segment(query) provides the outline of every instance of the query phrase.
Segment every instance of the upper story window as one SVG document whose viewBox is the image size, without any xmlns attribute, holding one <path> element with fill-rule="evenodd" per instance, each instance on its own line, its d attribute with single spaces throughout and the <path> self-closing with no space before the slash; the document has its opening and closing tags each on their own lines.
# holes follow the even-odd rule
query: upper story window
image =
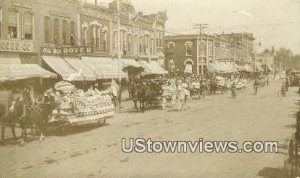
<svg viewBox="0 0 300 178">
<path fill-rule="evenodd" d="M 2 36 L 2 17 L 3 19 L 2 12 L 2 8 L 0 6 L 0 39 Z"/>
<path fill-rule="evenodd" d="M 53 26 L 53 33 L 54 39 L 53 37 L 54 43 L 54 44 L 58 44 L 60 41 L 60 32 L 59 34 L 60 28 L 60 23 L 59 19 L 54 19 Z"/>
<path fill-rule="evenodd" d="M 117 31 L 115 31 L 113 37 L 114 35 L 114 49 L 117 53 L 118 47 L 118 35 Z"/>
<path fill-rule="evenodd" d="M 128 52 L 131 52 L 132 48 L 131 50 L 132 46 L 131 43 L 132 45 L 132 35 L 129 33 L 127 36 L 127 48 Z"/>
<path fill-rule="evenodd" d="M 144 51 L 143 45 L 145 45 L 143 43 L 144 39 L 143 41 L 143 36 L 139 37 L 139 52 L 141 53 L 145 52 Z"/>
<path fill-rule="evenodd" d="M 62 23 L 62 36 L 63 44 L 67 44 L 68 42 L 68 22 L 65 20 L 63 20 Z"/>
<path fill-rule="evenodd" d="M 102 31 L 102 35 L 100 36 L 101 40 L 101 43 L 100 50 L 105 51 L 107 51 L 107 29 L 106 29 Z"/>
<path fill-rule="evenodd" d="M 9 10 L 8 13 L 8 38 L 10 39 L 14 39 L 18 38 L 18 12 L 14 10 Z"/>
<path fill-rule="evenodd" d="M 52 39 L 52 25 L 50 17 L 46 17 L 48 16 L 44 17 L 44 30 L 45 34 L 44 32 L 44 37 L 45 43 L 51 43 Z"/>
<path fill-rule="evenodd" d="M 186 55 L 191 56 L 192 54 L 192 47 L 193 43 L 190 41 L 189 41 L 185 43 L 186 49 Z"/>
<path fill-rule="evenodd" d="M 33 40 L 33 14 L 31 13 L 25 13 L 23 16 L 23 32 L 22 37 L 27 40 Z"/>
<path fill-rule="evenodd" d="M 151 38 L 150 47 L 150 52 L 153 56 L 154 52 L 154 43 L 155 43 L 153 38 Z"/>
<path fill-rule="evenodd" d="M 75 36 L 75 23 L 76 22 L 72 21 L 70 23 L 70 44 L 71 46 L 75 46 L 76 45 Z"/>
<path fill-rule="evenodd" d="M 209 42 L 209 47 L 208 52 L 210 56 L 212 55 L 213 51 L 213 47 L 212 42 Z"/>
</svg>

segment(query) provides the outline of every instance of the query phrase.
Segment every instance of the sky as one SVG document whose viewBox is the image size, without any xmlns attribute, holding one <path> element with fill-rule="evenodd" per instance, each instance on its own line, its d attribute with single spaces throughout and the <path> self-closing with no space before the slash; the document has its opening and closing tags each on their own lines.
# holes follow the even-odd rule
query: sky
<svg viewBox="0 0 300 178">
<path fill-rule="evenodd" d="M 168 18 L 166 25 L 166 31 L 170 34 L 178 34 L 195 33 L 194 24 L 205 23 L 209 25 L 203 32 L 210 34 L 219 33 L 244 32 L 253 33 L 256 39 L 255 44 L 258 51 L 274 46 L 276 50 L 281 47 L 289 48 L 296 54 L 300 54 L 300 0 L 130 0 L 135 7 L 136 11 L 142 11 L 146 14 L 166 10 Z M 98 0 L 106 3 L 112 0 Z M 260 41 L 261 47 L 257 46 Z"/>
</svg>

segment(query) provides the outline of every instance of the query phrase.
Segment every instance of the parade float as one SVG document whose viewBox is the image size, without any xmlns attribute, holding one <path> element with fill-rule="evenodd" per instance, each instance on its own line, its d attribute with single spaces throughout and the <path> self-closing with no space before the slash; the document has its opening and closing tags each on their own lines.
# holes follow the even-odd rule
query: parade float
<svg viewBox="0 0 300 178">
<path fill-rule="evenodd" d="M 58 90 L 61 95 L 59 98 L 60 101 L 58 106 L 54 111 L 53 109 L 52 115 L 49 121 L 49 124 L 54 125 L 59 125 L 64 131 L 68 129 L 73 126 L 83 125 L 88 124 L 92 124 L 96 123 L 97 124 L 102 125 L 106 123 L 106 118 L 113 117 L 114 115 L 115 107 L 112 101 L 110 93 L 105 91 L 100 91 L 96 89 L 91 89 L 85 92 L 81 90 L 76 89 L 75 86 L 67 82 L 59 82 L 54 87 L 57 92 Z"/>
</svg>

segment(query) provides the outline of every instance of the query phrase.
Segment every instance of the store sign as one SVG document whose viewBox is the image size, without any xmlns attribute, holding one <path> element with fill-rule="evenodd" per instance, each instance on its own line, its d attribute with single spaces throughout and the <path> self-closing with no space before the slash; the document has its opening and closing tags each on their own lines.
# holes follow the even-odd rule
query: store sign
<svg viewBox="0 0 300 178">
<path fill-rule="evenodd" d="M 33 41 L 29 41 L 13 40 L 0 40 L 0 51 L 18 52 L 33 52 L 34 46 L 34 45 Z"/>
<path fill-rule="evenodd" d="M 91 53 L 93 52 L 92 47 L 83 46 L 79 46 L 77 47 L 42 47 L 41 52 L 42 54 L 47 55 L 69 55 L 84 54 Z"/>
</svg>

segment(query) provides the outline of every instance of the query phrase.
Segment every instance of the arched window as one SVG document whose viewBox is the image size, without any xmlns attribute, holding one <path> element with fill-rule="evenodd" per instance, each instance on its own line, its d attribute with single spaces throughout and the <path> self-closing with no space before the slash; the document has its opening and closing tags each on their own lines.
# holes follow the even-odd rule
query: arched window
<svg viewBox="0 0 300 178">
<path fill-rule="evenodd" d="M 173 41 L 169 41 L 171 42 L 168 42 L 167 47 L 173 49 L 175 47 L 175 43 Z"/>
<path fill-rule="evenodd" d="M 187 56 L 191 56 L 192 54 L 192 47 L 193 43 L 190 41 L 189 41 L 185 43 L 186 50 L 186 54 Z"/>
<path fill-rule="evenodd" d="M 185 60 L 184 65 L 185 66 L 184 73 L 192 73 L 193 71 L 193 64 L 194 64 L 193 60 L 188 58 L 188 59 Z"/>
</svg>

